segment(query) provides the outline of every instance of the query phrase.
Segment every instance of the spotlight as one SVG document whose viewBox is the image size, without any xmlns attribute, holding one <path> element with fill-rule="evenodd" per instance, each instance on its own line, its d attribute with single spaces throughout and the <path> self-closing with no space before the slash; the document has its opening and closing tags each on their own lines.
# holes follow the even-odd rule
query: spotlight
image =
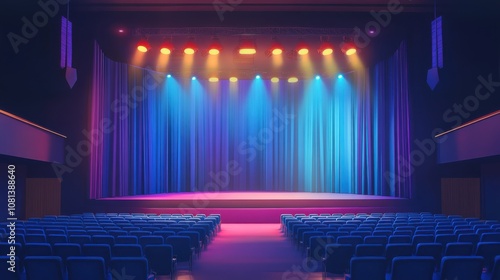
<svg viewBox="0 0 500 280">
<path fill-rule="evenodd" d="M 246 55 L 252 55 L 256 53 L 256 49 L 255 45 L 252 41 L 246 40 L 244 41 L 242 41 L 239 48 L 239 54 Z"/>
<path fill-rule="evenodd" d="M 337 78 L 340 79 L 344 78 L 343 77 L 343 75 L 342 74 L 338 74 Z"/>
<path fill-rule="evenodd" d="M 281 55 L 283 52 L 283 46 L 275 39 L 274 38 L 271 44 L 270 51 L 270 53 L 273 55 Z"/>
<path fill-rule="evenodd" d="M 191 79 L 193 81 L 197 79 L 194 75 Z"/>
<path fill-rule="evenodd" d="M 161 44 L 160 48 L 160 52 L 163 54 L 168 55 L 172 52 L 174 48 L 173 49 L 173 44 L 169 41 L 165 41 Z"/>
<path fill-rule="evenodd" d="M 298 82 L 298 78 L 296 77 L 291 77 L 288 79 L 288 83 L 297 83 Z"/>
<path fill-rule="evenodd" d="M 230 77 L 229 80 L 231 82 L 237 82 L 238 80 L 238 78 L 236 77 Z"/>
<path fill-rule="evenodd" d="M 318 75 L 316 75 L 315 78 L 316 80 L 320 80 L 320 76 Z"/>
<path fill-rule="evenodd" d="M 352 41 L 352 39 L 344 39 L 344 41 L 342 44 L 341 48 L 342 52 L 349 56 L 355 54 L 357 51 L 356 46 Z"/>
<path fill-rule="evenodd" d="M 273 77 L 272 79 L 271 77 L 271 82 L 274 83 L 278 83 L 279 82 L 279 78 L 275 77 Z"/>
<path fill-rule="evenodd" d="M 167 74 L 167 78 L 171 78 L 173 76 L 171 74 Z"/>
<path fill-rule="evenodd" d="M 330 55 L 333 53 L 333 45 L 331 43 L 327 42 L 323 42 L 318 50 L 318 52 L 325 56 Z"/>
<path fill-rule="evenodd" d="M 309 50 L 307 45 L 304 41 L 300 41 L 297 45 L 296 49 L 298 54 L 300 55 L 304 55 L 308 54 Z"/>
<path fill-rule="evenodd" d="M 197 46 L 196 45 L 193 41 L 193 39 L 190 39 L 186 44 L 184 47 L 184 53 L 190 55 L 194 54 L 197 50 Z"/>
<path fill-rule="evenodd" d="M 214 38 L 211 43 L 208 49 L 208 53 L 211 55 L 218 55 L 222 49 L 222 46 L 217 38 Z"/>
<path fill-rule="evenodd" d="M 148 51 L 148 50 L 152 48 L 151 47 L 148 41 L 144 39 L 143 39 L 139 41 L 137 45 L 137 50 L 144 53 Z"/>
<path fill-rule="evenodd" d="M 216 77 L 210 77 L 209 80 L 209 82 L 217 82 L 220 80 Z"/>
<path fill-rule="evenodd" d="M 257 74 L 255 77 L 257 79 L 261 79 L 261 76 Z"/>
</svg>

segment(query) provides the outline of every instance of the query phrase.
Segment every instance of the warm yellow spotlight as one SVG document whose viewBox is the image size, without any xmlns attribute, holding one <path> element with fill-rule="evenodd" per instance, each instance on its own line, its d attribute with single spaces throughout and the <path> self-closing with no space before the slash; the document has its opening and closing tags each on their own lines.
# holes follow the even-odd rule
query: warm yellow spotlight
<svg viewBox="0 0 500 280">
<path fill-rule="evenodd" d="M 171 50 L 167 48 L 163 47 L 165 48 L 161 48 L 160 51 L 161 53 L 167 55 L 171 54 Z"/>
<path fill-rule="evenodd" d="M 252 55 L 256 53 L 256 48 L 255 43 L 249 40 L 244 40 L 240 43 L 239 50 L 239 54 L 246 55 Z"/>
<path fill-rule="evenodd" d="M 209 82 L 217 82 L 220 80 L 216 77 L 210 77 L 209 80 Z"/>
<path fill-rule="evenodd" d="M 185 48 L 184 51 L 185 54 L 191 55 L 195 53 L 195 49 L 191 48 Z"/>
<path fill-rule="evenodd" d="M 273 54 L 271 55 L 281 55 L 283 51 L 283 49 L 279 48 L 274 48 L 271 53 Z"/>
<path fill-rule="evenodd" d="M 148 41 L 144 39 L 139 41 L 137 46 L 137 50 L 144 53 L 148 51 L 151 47 Z"/>
<path fill-rule="evenodd" d="M 170 41 L 166 41 L 162 43 L 160 47 L 160 52 L 163 54 L 167 55 L 171 54 L 172 50 L 174 49 L 172 43 Z"/>
<path fill-rule="evenodd" d="M 208 53 L 211 55 L 218 55 L 222 49 L 222 46 L 217 38 L 213 38 L 211 43 L 210 44 L 208 49 Z"/>
<path fill-rule="evenodd" d="M 320 46 L 318 50 L 323 56 L 331 55 L 333 52 L 333 45 L 329 42 L 323 42 Z"/>
<path fill-rule="evenodd" d="M 300 55 L 304 55 L 308 54 L 309 50 L 306 48 L 302 48 L 300 49 L 296 52 Z"/>
<path fill-rule="evenodd" d="M 251 55 L 256 54 L 256 49 L 252 48 L 241 48 L 243 49 L 239 49 L 239 54 L 246 55 Z"/>
<path fill-rule="evenodd" d="M 347 49 L 345 53 L 349 56 L 355 54 L 357 52 L 356 48 L 349 48 L 351 49 Z"/>
<path fill-rule="evenodd" d="M 271 82 L 274 83 L 278 83 L 279 82 L 279 78 L 275 77 L 273 77 L 272 79 L 271 77 Z"/>
<path fill-rule="evenodd" d="M 288 83 L 297 83 L 298 82 L 298 78 L 296 77 L 291 77 L 288 79 Z"/>
<path fill-rule="evenodd" d="M 238 78 L 234 77 L 230 77 L 229 80 L 231 82 L 237 82 L 238 80 Z"/>
<path fill-rule="evenodd" d="M 345 54 L 349 56 L 355 54 L 357 52 L 356 45 L 350 41 L 347 41 L 343 43 L 341 49 Z"/>
</svg>

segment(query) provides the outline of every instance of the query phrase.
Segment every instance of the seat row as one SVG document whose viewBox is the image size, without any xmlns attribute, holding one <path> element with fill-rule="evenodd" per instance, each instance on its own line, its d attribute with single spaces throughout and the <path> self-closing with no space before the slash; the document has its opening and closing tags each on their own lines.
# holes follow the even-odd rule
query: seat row
<svg viewBox="0 0 500 280">
<path fill-rule="evenodd" d="M 500 280 L 500 256 L 495 258 L 495 266 L 491 273 L 483 273 L 482 269 L 484 258 L 475 256 L 455 257 L 444 257 L 441 261 L 439 270 L 435 272 L 435 263 L 432 257 L 420 256 L 402 256 L 393 258 L 391 264 L 392 270 L 388 273 L 386 269 L 388 261 L 385 257 L 352 257 L 349 261 L 350 272 L 346 275 L 346 279 L 353 280 L 402 280 L 438 280 L 462 279 L 473 280 Z M 329 258 L 325 260 L 325 274 L 342 272 L 342 264 L 334 263 L 335 259 Z"/>
<path fill-rule="evenodd" d="M 175 262 L 170 245 L 149 245 L 145 257 L 112 257 L 109 261 L 109 265 L 106 265 L 106 261 L 101 257 L 93 256 L 69 256 L 64 263 L 62 258 L 58 256 L 29 256 L 24 259 L 24 270 L 15 270 L 15 273 L 9 271 L 9 256 L 0 256 L 0 278 L 4 280 L 18 280 L 22 279 L 37 280 L 83 280 L 136 279 L 153 280 L 158 276 L 169 275 L 171 280 L 175 278 Z"/>
</svg>

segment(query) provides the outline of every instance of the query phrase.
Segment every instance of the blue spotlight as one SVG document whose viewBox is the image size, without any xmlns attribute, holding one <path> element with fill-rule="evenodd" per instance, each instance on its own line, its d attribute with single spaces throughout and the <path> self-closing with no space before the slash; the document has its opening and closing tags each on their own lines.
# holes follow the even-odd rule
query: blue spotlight
<svg viewBox="0 0 500 280">
<path fill-rule="evenodd" d="M 260 75 L 256 75 L 255 79 L 256 78 L 257 79 L 261 79 L 261 76 Z"/>
<path fill-rule="evenodd" d="M 196 81 L 196 77 L 194 76 L 190 79 L 194 81 L 195 79 Z"/>
<path fill-rule="evenodd" d="M 173 75 L 169 74 L 168 73 L 167 78 L 171 78 L 172 76 Z"/>
<path fill-rule="evenodd" d="M 318 75 L 316 75 L 315 78 L 316 80 L 320 80 L 320 76 Z"/>
<path fill-rule="evenodd" d="M 343 77 L 342 73 L 341 75 L 340 73 L 337 77 L 338 79 L 342 79 Z"/>
</svg>

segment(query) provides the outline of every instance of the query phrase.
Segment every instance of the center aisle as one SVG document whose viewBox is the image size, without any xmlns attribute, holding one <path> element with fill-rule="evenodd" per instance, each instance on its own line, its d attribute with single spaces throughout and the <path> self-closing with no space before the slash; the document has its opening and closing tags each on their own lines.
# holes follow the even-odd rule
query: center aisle
<svg viewBox="0 0 500 280">
<path fill-rule="evenodd" d="M 304 258 L 287 238 L 281 233 L 279 224 L 222 224 L 222 229 L 208 247 L 208 250 L 202 252 L 200 259 L 194 260 L 192 277 L 179 270 L 178 279 L 183 280 L 191 279 L 198 280 L 253 280 L 310 279 L 317 279 L 322 273 L 307 274 L 302 266 Z"/>
</svg>

